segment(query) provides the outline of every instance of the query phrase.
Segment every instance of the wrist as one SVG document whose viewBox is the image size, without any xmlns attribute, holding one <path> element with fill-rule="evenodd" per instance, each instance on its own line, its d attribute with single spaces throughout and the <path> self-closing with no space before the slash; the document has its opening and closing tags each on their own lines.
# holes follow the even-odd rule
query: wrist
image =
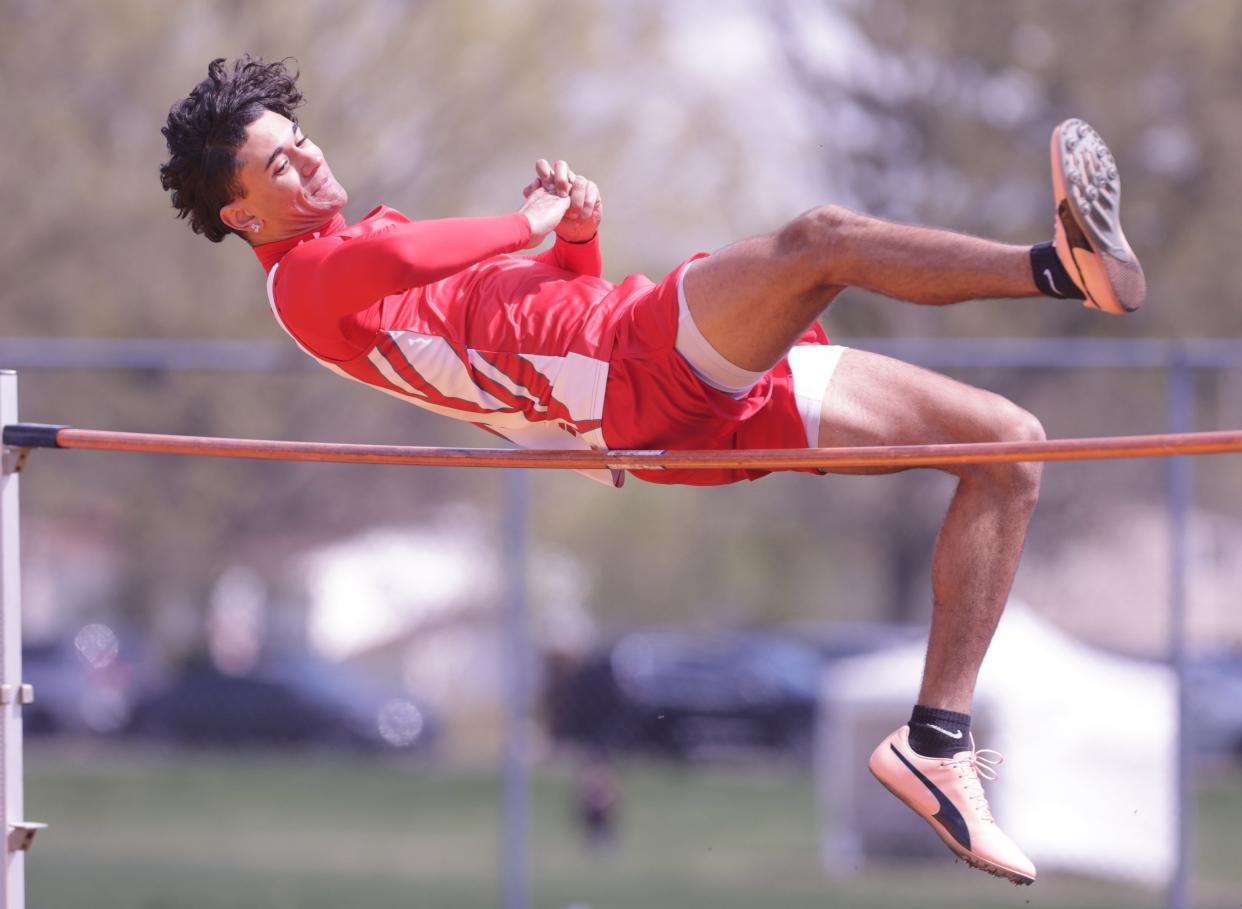
<svg viewBox="0 0 1242 909">
<path fill-rule="evenodd" d="M 520 210 L 514 213 L 519 218 L 521 223 L 525 225 L 525 232 L 532 237 L 534 234 L 534 225 L 530 216 L 524 211 Z"/>
<path fill-rule="evenodd" d="M 594 242 L 598 237 L 598 229 L 589 237 L 582 240 L 572 240 L 557 234 L 558 241 L 574 245 L 584 245 Z"/>
</svg>

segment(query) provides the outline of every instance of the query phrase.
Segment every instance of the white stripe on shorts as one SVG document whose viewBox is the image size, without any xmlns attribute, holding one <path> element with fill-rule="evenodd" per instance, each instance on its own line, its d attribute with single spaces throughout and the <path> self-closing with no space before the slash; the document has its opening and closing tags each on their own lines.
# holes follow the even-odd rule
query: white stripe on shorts
<svg viewBox="0 0 1242 909">
<path fill-rule="evenodd" d="M 793 377 L 796 402 L 806 430 L 808 448 L 819 448 L 819 431 L 823 401 L 832 378 L 843 354 L 848 348 L 837 345 L 806 344 L 797 346 L 790 350 L 788 358 Z"/>
<path fill-rule="evenodd" d="M 678 281 L 679 320 L 675 348 L 699 378 L 710 387 L 739 398 L 749 392 L 765 373 L 746 370 L 731 363 L 713 347 L 697 327 L 687 305 L 683 285 L 685 275 L 692 263 L 682 271 Z M 838 345 L 807 344 L 793 347 L 787 355 L 793 376 L 797 405 L 804 424 L 808 448 L 819 447 L 819 430 L 823 400 L 834 372 L 846 348 Z"/>
<path fill-rule="evenodd" d="M 737 398 L 743 397 L 766 373 L 746 370 L 731 363 L 713 347 L 697 327 L 687 305 L 683 286 L 685 275 L 693 266 L 692 262 L 679 275 L 677 288 L 679 312 L 678 327 L 675 342 L 675 348 L 702 382 L 711 387 Z"/>
</svg>

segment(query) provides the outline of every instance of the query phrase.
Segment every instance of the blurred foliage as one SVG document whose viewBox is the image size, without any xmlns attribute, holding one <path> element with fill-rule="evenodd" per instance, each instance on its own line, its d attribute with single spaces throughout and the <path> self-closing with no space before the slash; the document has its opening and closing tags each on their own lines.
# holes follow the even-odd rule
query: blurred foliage
<svg viewBox="0 0 1242 909">
<path fill-rule="evenodd" d="M 0 146 L 0 197 L 11 223 L 0 239 L 5 333 L 11 336 L 285 340 L 267 313 L 260 268 L 241 241 L 211 246 L 175 220 L 157 181 L 166 108 L 203 77 L 208 59 L 247 52 L 296 59 L 309 102 L 302 119 L 351 193 L 350 218 L 386 202 L 417 218 L 512 210 L 535 157 L 563 157 L 601 184 L 605 200 L 605 275 L 662 274 L 696 249 L 713 249 L 825 200 L 1023 243 L 1045 239 L 1051 226 L 1046 149 L 1052 124 L 1071 114 L 1091 119 L 1113 146 L 1125 175 L 1127 227 L 1148 268 L 1151 306 L 1124 323 L 1051 302 L 976 304 L 933 311 L 850 293 L 825 319 L 836 336 L 1235 336 L 1242 260 L 1231 254 L 1242 182 L 1232 151 L 1241 144 L 1242 8 L 1231 0 L 1121 0 L 1112 4 L 921 0 L 743 3 L 504 0 L 205 2 L 0 0 L 0 61 L 7 138 Z M 951 484 L 927 473 L 882 479 L 774 478 L 725 490 L 657 489 L 632 481 L 618 494 L 569 475 L 537 478 L 535 528 L 546 545 L 570 548 L 589 569 L 591 607 L 609 628 L 651 621 L 763 622 L 794 617 L 857 618 L 923 610 L 925 563 Z M 111 539 L 124 557 L 118 581 L 99 590 L 91 609 L 142 615 L 197 610 L 222 569 L 240 560 L 273 578 L 305 548 L 376 523 L 408 524 L 450 501 L 473 496 L 495 518 L 500 484 L 494 474 L 66 455 L 36 458 L 26 484 L 28 524 L 52 550 L 72 531 Z M 456 445 L 488 444 L 472 429 L 426 415 L 317 369 L 268 375 L 30 372 L 23 376 L 23 418 L 95 427 L 245 436 Z M 1159 375 L 971 372 L 963 377 L 1006 393 L 1044 418 L 1052 435 L 1158 431 L 1164 418 Z M 1062 469 L 1051 480 L 1031 546 L 1051 550 L 1111 497 L 1154 501 L 1160 490 L 1157 466 Z M 1212 473 L 1212 500 L 1236 508 L 1242 489 Z M 1238 414 L 1237 396 L 1215 396 L 1207 413 Z"/>
<path fill-rule="evenodd" d="M 1106 4 L 989 3 L 984 0 L 936 0 L 920 3 L 879 0 L 832 5 L 790 4 L 776 17 L 795 75 L 833 153 L 829 166 L 846 197 L 876 214 L 931 223 L 1021 243 L 1041 238 L 1051 228 L 1046 144 L 1053 124 L 1076 115 L 1097 125 L 1116 152 L 1124 173 L 1126 227 L 1147 268 L 1153 305 L 1134 320 L 1085 319 L 1071 307 L 962 307 L 945 314 L 891 306 L 851 307 L 845 318 L 869 333 L 911 332 L 943 336 L 1004 334 L 1156 336 L 1238 335 L 1242 316 L 1225 304 L 1237 284 L 1239 264 L 1221 251 L 1238 228 L 1234 202 L 1242 193 L 1242 177 L 1229 161 L 1242 129 L 1235 99 L 1242 88 L 1242 68 L 1238 56 L 1242 8 L 1232 2 L 1136 0 Z M 817 39 L 827 23 L 852 37 L 844 62 Z"/>
</svg>

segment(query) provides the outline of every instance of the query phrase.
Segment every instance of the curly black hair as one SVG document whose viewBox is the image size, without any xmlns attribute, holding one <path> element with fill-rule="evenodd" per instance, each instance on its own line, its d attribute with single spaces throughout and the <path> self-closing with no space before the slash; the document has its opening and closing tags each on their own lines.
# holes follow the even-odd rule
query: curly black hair
<svg viewBox="0 0 1242 909">
<path fill-rule="evenodd" d="M 160 168 L 161 182 L 180 218 L 189 218 L 191 228 L 216 243 L 233 231 L 220 218 L 220 208 L 245 195 L 237 176 L 238 164 L 236 152 L 244 142 L 247 127 L 267 109 L 290 119 L 305 99 L 296 84 L 299 72 L 290 73 L 286 60 L 270 63 L 247 54 L 236 60 L 230 69 L 223 57 L 210 62 L 207 76 L 185 98 L 172 106 L 163 132 L 170 157 Z"/>
</svg>

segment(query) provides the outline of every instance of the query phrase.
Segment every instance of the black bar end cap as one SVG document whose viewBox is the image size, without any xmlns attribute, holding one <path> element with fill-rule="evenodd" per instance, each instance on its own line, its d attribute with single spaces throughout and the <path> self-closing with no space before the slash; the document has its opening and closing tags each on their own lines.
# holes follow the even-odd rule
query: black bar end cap
<svg viewBox="0 0 1242 909">
<path fill-rule="evenodd" d="M 2 434 L 3 446 L 15 448 L 55 448 L 59 447 L 57 440 L 59 431 L 68 427 L 61 425 L 26 423 L 4 425 Z"/>
</svg>

